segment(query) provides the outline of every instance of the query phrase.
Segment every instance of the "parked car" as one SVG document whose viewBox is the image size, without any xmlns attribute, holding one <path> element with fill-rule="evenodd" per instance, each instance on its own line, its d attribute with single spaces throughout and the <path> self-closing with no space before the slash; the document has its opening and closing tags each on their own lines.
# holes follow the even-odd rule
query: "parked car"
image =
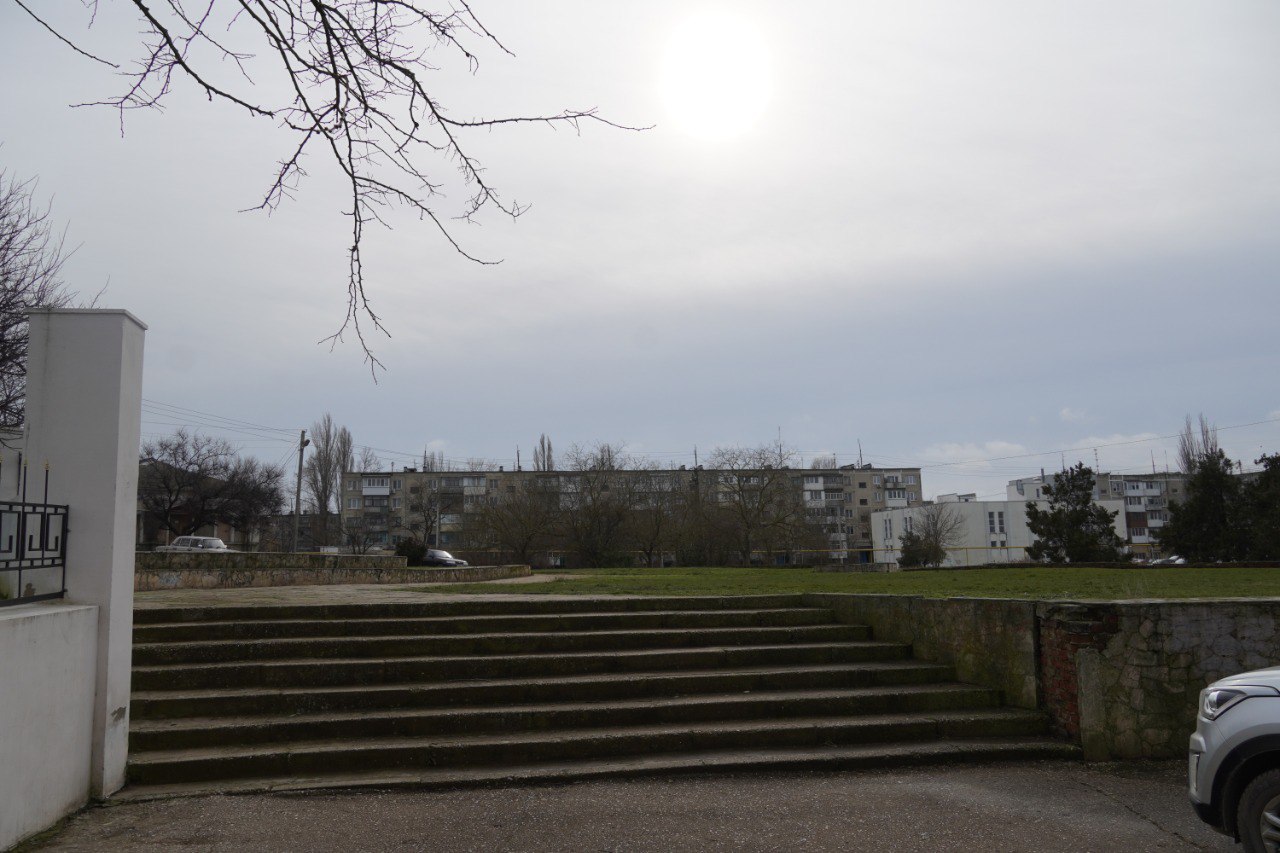
<svg viewBox="0 0 1280 853">
<path fill-rule="evenodd" d="M 424 566 L 452 567 L 465 566 L 469 565 L 467 561 L 455 558 L 448 552 L 436 549 L 427 549 L 423 562 Z"/>
<path fill-rule="evenodd" d="M 235 553 L 232 549 L 228 548 L 220 538 L 212 537 L 184 536 L 176 538 L 171 544 L 159 546 L 154 550 L 158 552 L 208 552 Z"/>
<path fill-rule="evenodd" d="M 1190 802 L 1202 820 L 1243 843 L 1246 853 L 1272 853 L 1280 848 L 1280 667 L 1238 674 L 1215 682 L 1201 692 L 1196 731 L 1190 738 L 1188 774 Z"/>
</svg>

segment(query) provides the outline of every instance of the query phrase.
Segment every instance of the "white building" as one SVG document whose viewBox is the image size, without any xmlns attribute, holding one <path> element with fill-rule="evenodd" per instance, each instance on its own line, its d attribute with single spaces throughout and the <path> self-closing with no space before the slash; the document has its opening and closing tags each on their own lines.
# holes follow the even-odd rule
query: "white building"
<svg viewBox="0 0 1280 853">
<path fill-rule="evenodd" d="M 948 549 L 945 566 L 968 566 L 1028 560 L 1026 550 L 1036 540 L 1027 526 L 1026 509 L 1027 500 L 979 501 L 972 495 L 940 495 L 936 504 L 900 509 L 888 509 L 873 513 L 872 531 L 875 562 L 895 563 L 901 555 L 900 537 L 918 524 L 921 514 L 938 506 L 962 519 L 956 544 Z M 1124 500 L 1103 499 L 1096 502 L 1110 511 L 1117 513 L 1113 526 L 1118 536 L 1126 538 Z M 1031 501 L 1046 509 L 1049 501 L 1043 499 Z"/>
</svg>

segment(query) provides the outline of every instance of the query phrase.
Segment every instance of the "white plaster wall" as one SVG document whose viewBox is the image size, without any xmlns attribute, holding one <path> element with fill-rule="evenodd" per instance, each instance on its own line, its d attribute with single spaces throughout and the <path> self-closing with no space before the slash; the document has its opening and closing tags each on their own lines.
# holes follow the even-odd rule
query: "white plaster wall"
<svg viewBox="0 0 1280 853">
<path fill-rule="evenodd" d="M 32 604 L 0 609 L 0 849 L 6 849 L 25 837 L 40 832 L 86 803 L 90 794 L 90 766 L 94 705 L 98 607 L 55 604 Z"/>
<path fill-rule="evenodd" d="M 960 516 L 963 522 L 960 540 L 949 552 L 945 565 L 961 566 L 1026 560 L 1026 551 L 1036 539 L 1027 526 L 1026 500 L 1016 501 L 982 501 L 945 503 L 949 511 Z M 921 515 L 924 506 L 872 512 L 872 535 L 877 561 L 895 561 L 900 554 L 900 537 L 905 530 L 905 517 Z M 1124 522 L 1123 501 L 1102 500 L 1097 502 L 1110 511 L 1121 510 L 1112 523 L 1116 534 L 1123 540 L 1127 533 Z M 988 512 L 1004 512 L 1006 536 L 989 533 Z M 892 518 L 893 538 L 888 541 L 884 535 L 884 518 Z M 1003 541 L 1007 547 L 990 548 L 991 541 Z M 1049 506 L 1048 500 L 1032 501 L 1044 509 Z"/>
</svg>

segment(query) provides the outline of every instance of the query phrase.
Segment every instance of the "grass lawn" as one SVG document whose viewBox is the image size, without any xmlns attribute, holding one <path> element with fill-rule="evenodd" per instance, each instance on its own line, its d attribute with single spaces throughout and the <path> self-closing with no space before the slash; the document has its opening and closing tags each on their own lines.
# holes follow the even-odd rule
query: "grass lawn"
<svg viewBox="0 0 1280 853">
<path fill-rule="evenodd" d="M 1170 567 L 1110 569 L 1059 567 L 1007 568 L 881 573 L 832 573 L 800 568 L 635 568 L 558 570 L 534 573 L 568 577 L 530 584 L 463 584 L 422 587 L 423 591 L 443 593 L 532 594 L 614 594 L 670 596 L 772 594 L 818 592 L 912 594 L 933 597 L 962 596 L 1049 599 L 1084 599 L 1280 597 L 1280 569 L 1239 567 L 1202 568 Z"/>
</svg>

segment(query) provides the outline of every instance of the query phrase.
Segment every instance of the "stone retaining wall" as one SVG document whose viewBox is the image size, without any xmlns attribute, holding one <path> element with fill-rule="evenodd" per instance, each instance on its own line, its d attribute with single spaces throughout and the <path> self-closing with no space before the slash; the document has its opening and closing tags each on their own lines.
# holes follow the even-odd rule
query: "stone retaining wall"
<svg viewBox="0 0 1280 853">
<path fill-rule="evenodd" d="M 909 643 L 920 658 L 954 666 L 958 677 L 963 681 L 1000 689 L 1009 705 L 1036 709 L 1039 705 L 1034 602 L 1021 600 L 965 598 L 936 599 L 899 595 L 809 594 L 802 597 L 806 604 L 831 608 L 842 623 L 870 625 L 876 639 Z"/>
<path fill-rule="evenodd" d="M 285 568 L 220 568 L 211 566 L 161 569 L 139 568 L 135 570 L 135 591 L 146 591 L 170 589 L 267 587 L 303 585 L 359 584 L 450 583 L 469 583 L 529 576 L 531 572 L 528 565 L 507 565 L 503 566 L 475 566 L 451 568 L 407 568 L 403 567 L 347 568 L 340 567 L 322 568 L 299 567 Z"/>
<path fill-rule="evenodd" d="M 1280 599 L 1238 599 L 1183 601 L 1057 602 L 965 598 L 935 599 L 899 595 L 805 594 L 804 603 L 831 608 L 841 622 L 870 625 L 877 639 L 911 643 L 918 657 L 954 666 L 959 680 L 1000 689 L 1009 705 L 1044 709 L 1056 734 L 1081 744 L 1088 760 L 1182 757 L 1194 726 L 1200 689 L 1226 675 L 1280 664 Z"/>
<path fill-rule="evenodd" d="M 183 571 L 197 569 L 229 570 L 290 569 L 363 569 L 406 568 L 407 558 L 400 556 L 307 553 L 253 552 L 206 553 L 198 552 L 152 552 L 138 551 L 135 556 L 135 570 L 176 570 Z"/>
<path fill-rule="evenodd" d="M 1114 757 L 1166 758 L 1183 756 L 1195 721 L 1199 692 L 1209 683 L 1224 676 L 1280 664 L 1280 598 L 1188 601 L 1138 601 L 1095 603 L 1039 603 L 1036 614 L 1041 627 L 1042 661 L 1053 665 L 1041 668 L 1046 684 L 1046 708 L 1060 729 L 1077 732 L 1087 758 L 1099 760 Z"/>
</svg>

